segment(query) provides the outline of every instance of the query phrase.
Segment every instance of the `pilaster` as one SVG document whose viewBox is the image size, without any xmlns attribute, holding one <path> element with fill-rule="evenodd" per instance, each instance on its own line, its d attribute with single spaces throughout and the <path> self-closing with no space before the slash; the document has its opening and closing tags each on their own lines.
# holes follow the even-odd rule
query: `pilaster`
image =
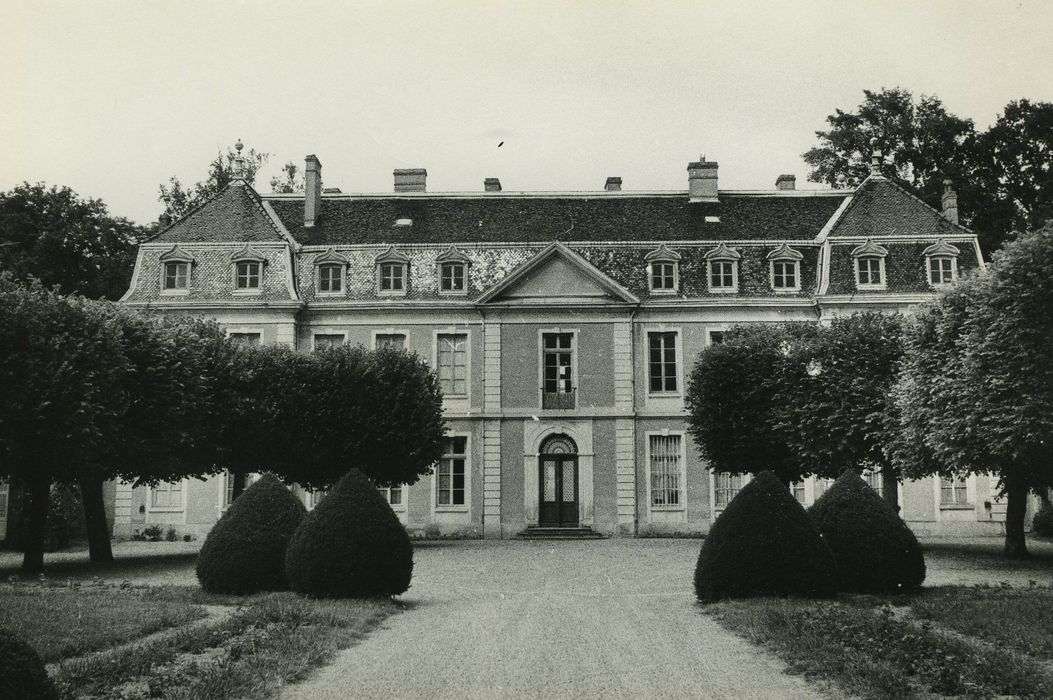
<svg viewBox="0 0 1053 700">
<path fill-rule="evenodd" d="M 616 501 L 618 529 L 620 535 L 631 536 L 636 535 L 636 511 L 637 503 L 636 486 L 635 431 L 634 419 L 617 419 L 615 423 Z"/>
</svg>

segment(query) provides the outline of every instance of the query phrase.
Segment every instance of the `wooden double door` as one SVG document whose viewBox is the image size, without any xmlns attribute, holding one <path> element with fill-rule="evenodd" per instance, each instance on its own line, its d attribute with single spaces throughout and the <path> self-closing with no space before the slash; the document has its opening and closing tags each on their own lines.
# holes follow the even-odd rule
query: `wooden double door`
<svg viewBox="0 0 1053 700">
<path fill-rule="evenodd" d="M 579 525 L 579 510 L 578 506 L 579 496 L 578 461 L 577 455 L 558 454 L 542 454 L 539 458 L 539 474 L 540 496 L 539 525 L 543 527 L 575 527 Z"/>
</svg>

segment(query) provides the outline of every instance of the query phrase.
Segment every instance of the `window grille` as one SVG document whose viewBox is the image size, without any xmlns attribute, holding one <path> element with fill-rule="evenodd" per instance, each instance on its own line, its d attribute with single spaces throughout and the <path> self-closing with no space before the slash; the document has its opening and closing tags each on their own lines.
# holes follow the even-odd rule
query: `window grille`
<svg viewBox="0 0 1053 700">
<path fill-rule="evenodd" d="M 650 443 L 651 505 L 661 507 L 681 506 L 683 503 L 682 482 L 681 435 L 651 435 Z"/>
<path fill-rule="evenodd" d="M 719 509 L 726 507 L 741 489 L 745 482 L 745 478 L 743 475 L 723 473 L 716 473 L 714 476 L 714 506 Z"/>
</svg>

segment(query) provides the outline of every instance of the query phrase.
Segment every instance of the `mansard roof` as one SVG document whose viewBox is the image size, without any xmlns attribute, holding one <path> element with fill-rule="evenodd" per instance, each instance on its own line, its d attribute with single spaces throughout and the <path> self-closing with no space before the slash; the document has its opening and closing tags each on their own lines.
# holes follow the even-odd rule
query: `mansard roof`
<svg viewBox="0 0 1053 700">
<path fill-rule="evenodd" d="M 830 230 L 829 237 L 867 238 L 892 235 L 914 235 L 924 237 L 972 235 L 970 230 L 947 220 L 942 214 L 891 180 L 878 176 L 870 176 L 851 195 L 851 199 Z"/>
<path fill-rule="evenodd" d="M 686 192 L 664 193 L 555 193 L 447 194 L 421 193 L 342 195 L 322 195 L 321 215 L 314 227 L 304 228 L 304 198 L 271 195 L 263 197 L 293 237 L 302 245 L 365 244 L 547 242 L 556 240 L 586 242 L 621 241 L 736 240 L 814 240 L 850 192 L 790 192 L 720 192 L 720 203 L 690 203 Z M 413 227 L 392 228 L 391 221 L 400 218 L 413 219 Z"/>
<path fill-rule="evenodd" d="M 287 233 L 279 220 L 267 211 L 267 206 L 253 188 L 240 180 L 235 180 L 189 213 L 152 238 L 150 242 L 288 242 Z"/>
</svg>

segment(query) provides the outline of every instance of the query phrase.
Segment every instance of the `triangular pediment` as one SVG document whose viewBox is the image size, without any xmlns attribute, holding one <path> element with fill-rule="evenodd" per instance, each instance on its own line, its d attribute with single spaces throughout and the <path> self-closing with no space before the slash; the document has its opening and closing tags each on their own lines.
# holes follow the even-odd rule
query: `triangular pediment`
<svg viewBox="0 0 1053 700">
<path fill-rule="evenodd" d="M 550 245 L 513 271 L 503 280 L 489 290 L 479 299 L 479 303 L 498 304 L 534 304 L 574 302 L 583 304 L 638 303 L 637 298 L 579 255 L 558 241 Z"/>
</svg>

